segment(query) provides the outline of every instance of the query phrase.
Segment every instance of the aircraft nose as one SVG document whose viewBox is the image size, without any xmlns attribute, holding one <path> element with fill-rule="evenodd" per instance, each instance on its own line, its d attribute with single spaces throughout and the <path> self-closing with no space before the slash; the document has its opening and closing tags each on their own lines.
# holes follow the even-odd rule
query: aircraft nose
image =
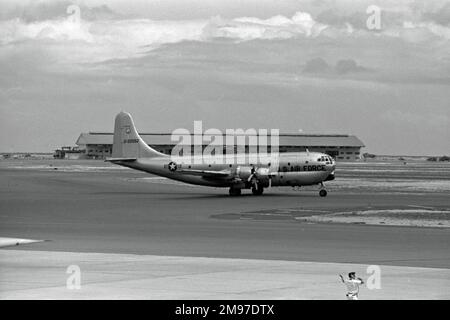
<svg viewBox="0 0 450 320">
<path fill-rule="evenodd" d="M 326 179 L 324 180 L 326 181 L 330 181 L 335 179 L 335 176 L 334 165 L 333 168 L 329 170 L 328 171 L 328 175 Z"/>
</svg>

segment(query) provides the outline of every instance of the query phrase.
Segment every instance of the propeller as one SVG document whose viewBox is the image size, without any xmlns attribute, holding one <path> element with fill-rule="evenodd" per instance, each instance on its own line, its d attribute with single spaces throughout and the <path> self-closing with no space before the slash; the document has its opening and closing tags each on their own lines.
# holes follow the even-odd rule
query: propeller
<svg viewBox="0 0 450 320">
<path fill-rule="evenodd" d="M 257 169 L 254 167 L 252 167 L 250 176 L 249 177 L 247 181 L 252 183 L 251 184 L 256 188 L 254 189 L 258 190 L 257 175 Z"/>
<path fill-rule="evenodd" d="M 269 183 L 268 188 L 271 188 L 272 182 L 272 176 L 270 173 L 270 169 L 265 167 L 259 168 L 253 167 L 247 181 L 254 185 L 255 189 L 258 190 L 258 175 L 262 176 L 266 175 L 268 177 Z"/>
</svg>

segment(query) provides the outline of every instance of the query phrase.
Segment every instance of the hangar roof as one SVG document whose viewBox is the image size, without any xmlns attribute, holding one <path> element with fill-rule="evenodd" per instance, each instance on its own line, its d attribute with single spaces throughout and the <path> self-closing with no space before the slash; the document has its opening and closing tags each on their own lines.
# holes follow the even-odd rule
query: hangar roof
<svg viewBox="0 0 450 320">
<path fill-rule="evenodd" d="M 360 139 L 353 135 L 337 134 L 299 134 L 279 133 L 279 144 L 282 146 L 306 146 L 310 147 L 314 146 L 319 147 L 331 146 L 342 147 L 364 147 L 364 143 Z M 81 133 L 76 142 L 77 145 L 112 145 L 113 141 L 113 133 L 95 132 L 90 132 L 88 133 Z M 141 136 L 148 145 L 174 145 L 177 143 L 171 140 L 171 133 L 140 133 Z"/>
</svg>

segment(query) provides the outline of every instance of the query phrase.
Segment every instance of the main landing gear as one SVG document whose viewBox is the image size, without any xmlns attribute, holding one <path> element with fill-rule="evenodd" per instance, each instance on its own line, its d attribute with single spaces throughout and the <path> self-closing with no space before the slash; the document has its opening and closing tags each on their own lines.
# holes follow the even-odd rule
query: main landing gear
<svg viewBox="0 0 450 320">
<path fill-rule="evenodd" d="M 264 190 L 265 189 L 261 186 L 260 185 L 256 186 L 254 186 L 256 185 L 252 186 L 252 193 L 255 195 L 262 195 Z"/>
<path fill-rule="evenodd" d="M 236 188 L 230 187 L 229 191 L 229 195 L 232 196 L 237 196 L 241 195 L 241 190 L 240 188 Z"/>
<path fill-rule="evenodd" d="M 320 183 L 321 187 L 319 193 L 320 196 L 322 197 L 326 197 L 327 195 L 327 191 L 324 186 L 323 183 L 323 182 Z"/>
</svg>

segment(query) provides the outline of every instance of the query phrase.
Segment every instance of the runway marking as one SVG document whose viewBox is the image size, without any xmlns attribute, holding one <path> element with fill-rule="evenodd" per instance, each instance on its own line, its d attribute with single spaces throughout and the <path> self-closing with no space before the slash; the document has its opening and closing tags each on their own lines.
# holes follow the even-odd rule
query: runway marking
<svg viewBox="0 0 450 320">
<path fill-rule="evenodd" d="M 421 208 L 434 210 L 435 209 L 434 207 L 430 207 L 415 205 L 407 205 L 410 207 Z"/>
<path fill-rule="evenodd" d="M 164 180 L 162 179 L 166 180 L 168 178 L 164 177 L 144 177 L 140 178 L 130 179 L 131 180 Z"/>
<path fill-rule="evenodd" d="M 450 228 L 450 208 L 437 208 L 408 205 L 397 208 L 373 207 L 356 207 L 351 210 L 342 211 L 337 209 L 321 210 L 317 209 L 293 208 L 266 209 L 262 210 L 254 210 L 237 213 L 229 213 L 210 215 L 211 218 L 223 219 L 258 220 L 264 220 L 268 221 L 277 220 L 284 221 L 288 218 L 301 223 L 307 222 L 318 223 L 337 223 L 394 226 L 424 227 L 443 228 Z"/>
<path fill-rule="evenodd" d="M 398 226 L 419 227 L 450 228 L 450 219 L 449 221 L 450 210 L 424 209 L 420 208 L 410 209 L 381 209 L 373 209 L 356 209 L 349 211 L 340 211 L 322 215 L 313 215 L 305 217 L 297 217 L 296 220 L 305 221 L 310 221 L 322 223 L 342 223 L 359 224 L 382 225 Z"/>
</svg>

